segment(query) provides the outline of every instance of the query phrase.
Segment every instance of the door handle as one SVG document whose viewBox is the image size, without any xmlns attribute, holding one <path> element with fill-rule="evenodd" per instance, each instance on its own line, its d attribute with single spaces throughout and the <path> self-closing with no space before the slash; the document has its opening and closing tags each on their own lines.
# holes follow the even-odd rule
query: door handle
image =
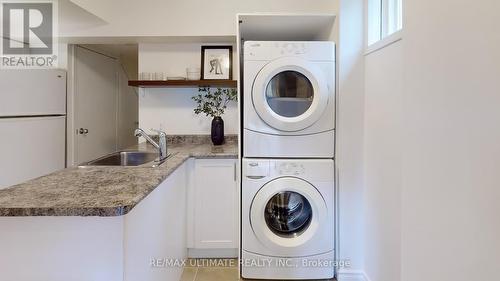
<svg viewBox="0 0 500 281">
<path fill-rule="evenodd" d="M 80 134 L 84 135 L 88 134 L 88 129 L 82 128 L 80 128 L 78 132 Z"/>
</svg>

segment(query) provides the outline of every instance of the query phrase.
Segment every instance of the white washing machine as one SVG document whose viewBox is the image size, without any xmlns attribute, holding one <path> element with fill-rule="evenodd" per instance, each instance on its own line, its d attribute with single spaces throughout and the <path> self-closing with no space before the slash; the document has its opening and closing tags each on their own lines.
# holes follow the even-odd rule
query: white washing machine
<svg viewBox="0 0 500 281">
<path fill-rule="evenodd" d="M 243 116 L 244 122 L 243 149 L 244 157 L 291 158 L 333 158 L 334 154 L 335 106 L 335 43 L 331 42 L 267 41 L 248 41 L 244 43 Z"/>
<path fill-rule="evenodd" d="M 312 279 L 323 279 L 334 278 L 334 161 L 330 159 L 313 159 L 309 160 L 301 159 L 289 160 L 243 159 L 242 204 L 242 212 L 241 225 L 242 229 L 241 272 L 243 278 L 256 279 L 279 279 L 283 280 Z"/>
</svg>

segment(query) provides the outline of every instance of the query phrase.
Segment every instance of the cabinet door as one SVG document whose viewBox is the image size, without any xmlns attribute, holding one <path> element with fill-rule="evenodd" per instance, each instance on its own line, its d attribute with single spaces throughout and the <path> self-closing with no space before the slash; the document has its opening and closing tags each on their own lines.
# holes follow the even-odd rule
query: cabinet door
<svg viewBox="0 0 500 281">
<path fill-rule="evenodd" d="M 237 159 L 197 159 L 195 163 L 194 213 L 195 221 L 194 230 L 195 248 L 202 249 L 212 249 L 216 248 L 221 249 L 238 248 L 238 201 L 237 178 Z"/>
</svg>

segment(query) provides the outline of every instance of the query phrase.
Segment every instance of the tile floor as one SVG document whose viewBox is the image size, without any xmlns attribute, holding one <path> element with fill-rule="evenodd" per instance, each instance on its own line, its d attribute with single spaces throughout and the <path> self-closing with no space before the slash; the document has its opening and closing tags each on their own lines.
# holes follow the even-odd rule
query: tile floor
<svg viewBox="0 0 500 281">
<path fill-rule="evenodd" d="M 240 280 L 238 273 L 238 266 L 237 259 L 189 259 L 186 266 L 184 270 L 180 281 L 236 281 Z M 335 281 L 335 279 L 332 279 L 328 281 Z M 247 279 L 240 279 L 245 280 L 250 281 Z"/>
<path fill-rule="evenodd" d="M 191 259 L 187 261 L 187 266 L 185 267 L 180 281 L 235 281 L 239 280 L 237 259 Z"/>
</svg>

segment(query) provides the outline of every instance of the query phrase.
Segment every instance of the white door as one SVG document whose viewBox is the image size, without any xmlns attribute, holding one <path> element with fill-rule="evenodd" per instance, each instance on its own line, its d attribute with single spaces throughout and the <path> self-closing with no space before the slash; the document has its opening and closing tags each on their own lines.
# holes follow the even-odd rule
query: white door
<svg viewBox="0 0 500 281">
<path fill-rule="evenodd" d="M 3 135 L 0 139 L 0 189 L 32 179 L 65 168 L 65 137 L 66 133 L 65 128 L 65 116 L 58 116 L 56 117 L 40 117 L 18 118 L 0 118 L 0 131 Z"/>
<path fill-rule="evenodd" d="M 314 124 L 321 116 L 325 110 L 329 100 L 329 95 L 327 83 L 323 74 L 319 68 L 311 62 L 298 58 L 284 57 L 271 62 L 265 65 L 255 78 L 252 90 L 252 100 L 255 109 L 260 118 L 270 126 L 278 130 L 291 132 L 302 130 Z"/>
<path fill-rule="evenodd" d="M 118 98 L 118 81 L 117 60 L 81 47 L 77 46 L 75 50 L 74 76 L 75 98 L 75 134 L 77 134 L 76 141 L 76 163 L 80 163 L 91 160 L 112 152 L 117 149 L 117 126 Z"/>
<path fill-rule="evenodd" d="M 195 248 L 200 249 L 234 249 L 238 248 L 238 198 L 237 173 L 237 159 L 197 159 L 195 162 L 195 186 L 194 190 L 195 202 L 194 206 L 195 210 L 194 215 L 195 219 L 194 230 Z"/>
</svg>

